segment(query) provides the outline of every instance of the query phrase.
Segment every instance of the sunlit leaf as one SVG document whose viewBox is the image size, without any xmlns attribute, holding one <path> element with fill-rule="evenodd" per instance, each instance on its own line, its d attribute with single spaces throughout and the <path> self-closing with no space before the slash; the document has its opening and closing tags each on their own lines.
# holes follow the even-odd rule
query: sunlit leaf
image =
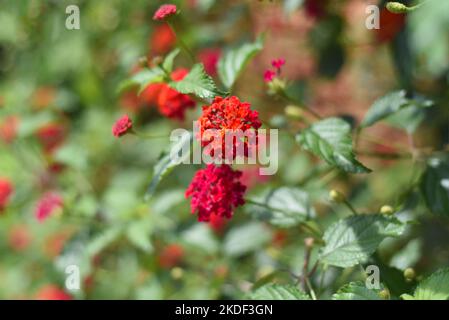
<svg viewBox="0 0 449 320">
<path fill-rule="evenodd" d="M 347 172 L 354 173 L 368 173 L 372 171 L 358 161 L 357 161 L 353 151 L 350 125 L 345 121 L 339 118 L 329 118 L 324 120 L 317 122 L 297 135 L 297 140 L 306 150 L 310 151 L 324 160 L 329 164 L 337 167 Z"/>
</svg>

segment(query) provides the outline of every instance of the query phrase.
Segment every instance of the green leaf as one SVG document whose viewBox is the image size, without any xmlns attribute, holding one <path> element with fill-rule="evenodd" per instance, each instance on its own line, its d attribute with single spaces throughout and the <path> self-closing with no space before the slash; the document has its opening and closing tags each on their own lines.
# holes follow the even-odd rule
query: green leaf
<svg viewBox="0 0 449 320">
<path fill-rule="evenodd" d="M 323 238 L 326 244 L 321 250 L 319 258 L 322 263 L 339 267 L 350 267 L 367 260 L 371 254 L 375 251 L 384 238 L 401 236 L 405 229 L 405 225 L 394 217 L 376 214 L 377 215 L 360 215 L 347 217 L 330 226 L 325 232 Z"/>
<path fill-rule="evenodd" d="M 268 284 L 257 289 L 253 292 L 248 295 L 248 298 L 252 300 L 310 300 L 310 297 L 304 292 L 300 290 L 296 287 L 292 285 Z"/>
<path fill-rule="evenodd" d="M 406 268 L 414 266 L 419 260 L 421 256 L 422 243 L 421 239 L 414 239 L 408 243 L 405 247 L 393 255 L 390 261 L 389 265 L 396 268 L 401 270 L 405 270 Z"/>
<path fill-rule="evenodd" d="M 378 294 L 378 290 L 370 289 L 367 288 L 364 283 L 360 282 L 352 282 L 347 284 L 342 287 L 332 296 L 332 300 L 382 300 Z"/>
<path fill-rule="evenodd" d="M 308 193 L 298 188 L 288 187 L 282 187 L 269 191 L 267 194 L 260 198 L 260 202 L 263 206 L 252 204 L 248 204 L 246 207 L 247 211 L 252 215 L 260 219 L 267 220 L 272 224 L 279 227 L 293 227 L 315 215 L 315 211 L 311 205 Z"/>
<path fill-rule="evenodd" d="M 151 69 L 146 68 L 138 72 L 129 78 L 121 82 L 118 87 L 118 93 L 121 93 L 130 89 L 134 87 L 138 87 L 139 88 L 138 92 L 139 94 L 150 84 L 154 83 L 163 82 L 165 74 L 159 67 L 156 67 Z"/>
<path fill-rule="evenodd" d="M 420 188 L 427 206 L 433 213 L 444 215 L 449 215 L 449 162 L 447 158 L 433 158 L 428 161 L 428 165 L 424 174 L 421 179 Z"/>
<path fill-rule="evenodd" d="M 445 268 L 437 271 L 419 283 L 413 295 L 413 296 L 405 294 L 400 297 L 406 300 L 449 300 L 449 268 Z"/>
<path fill-rule="evenodd" d="M 271 232 L 261 223 L 256 222 L 253 222 L 231 229 L 224 239 L 224 251 L 226 255 L 233 257 L 243 255 L 260 248 L 270 241 L 271 237 Z"/>
<path fill-rule="evenodd" d="M 251 43 L 247 43 L 237 48 L 230 50 L 223 55 L 220 59 L 218 63 L 218 74 L 220 79 L 223 84 L 227 89 L 231 89 L 239 76 L 245 67 L 254 56 L 263 49 L 264 39 L 263 35 L 260 35 L 255 42 Z"/>
<path fill-rule="evenodd" d="M 173 69 L 174 60 L 180 52 L 180 48 L 176 48 L 167 55 L 164 60 L 162 64 L 162 68 L 168 73 L 170 73 L 174 70 Z"/>
<path fill-rule="evenodd" d="M 417 128 L 418 128 L 425 118 L 425 111 L 417 106 L 412 104 L 403 108 L 394 114 L 386 118 L 387 123 L 392 126 L 404 129 L 407 133 L 411 134 L 415 132 Z"/>
<path fill-rule="evenodd" d="M 397 112 L 402 108 L 406 106 L 410 101 L 406 98 L 406 90 L 400 90 L 388 94 L 376 100 L 368 111 L 363 120 L 360 127 L 368 127 L 381 120 Z"/>
<path fill-rule="evenodd" d="M 151 228 L 152 230 L 151 220 L 147 219 L 141 221 L 135 221 L 129 225 L 126 231 L 126 235 L 129 241 L 138 248 L 143 251 L 148 253 L 153 251 L 153 247 L 150 240 Z"/>
<path fill-rule="evenodd" d="M 169 86 L 181 93 L 186 94 L 193 94 L 201 98 L 206 99 L 212 99 L 218 96 L 222 96 L 226 94 L 218 90 L 212 78 L 206 73 L 202 64 L 195 64 L 190 71 L 182 80 L 178 81 L 173 81 L 169 82 Z"/>
<path fill-rule="evenodd" d="M 329 164 L 337 167 L 347 172 L 354 173 L 367 173 L 372 171 L 364 166 L 364 165 L 357 161 L 353 152 L 352 139 L 350 135 L 351 129 L 350 125 L 345 121 L 339 118 L 329 118 L 315 123 L 296 136 L 297 141 L 307 150 L 312 152 L 316 155 L 323 159 Z"/>
<path fill-rule="evenodd" d="M 215 254 L 219 248 L 219 244 L 213 232 L 210 227 L 204 224 L 194 224 L 193 226 L 182 233 L 181 237 L 184 243 L 188 245 L 199 249 L 209 254 Z"/>
<path fill-rule="evenodd" d="M 122 226 L 113 226 L 108 229 L 94 238 L 89 243 L 87 246 L 86 251 L 89 257 L 93 257 L 99 253 L 115 241 L 122 235 L 123 231 Z"/>
<path fill-rule="evenodd" d="M 161 156 L 159 160 L 156 164 L 153 169 L 153 174 L 152 179 L 147 190 L 145 197 L 147 199 L 153 195 L 159 182 L 166 176 L 178 165 L 190 157 L 190 146 L 193 136 L 191 132 L 188 132 L 188 134 L 183 134 L 177 142 L 173 143 L 170 149 L 170 152 L 166 152 Z"/>
</svg>

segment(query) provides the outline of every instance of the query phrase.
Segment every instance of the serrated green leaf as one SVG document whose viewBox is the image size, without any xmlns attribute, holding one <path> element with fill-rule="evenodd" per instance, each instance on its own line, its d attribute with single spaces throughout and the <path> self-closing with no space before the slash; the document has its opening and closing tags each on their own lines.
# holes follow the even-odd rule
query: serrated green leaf
<svg viewBox="0 0 449 320">
<path fill-rule="evenodd" d="M 372 289 L 368 289 L 362 282 L 352 282 L 345 285 L 338 290 L 332 297 L 333 300 L 382 300 L 379 295 L 377 290 Z"/>
<path fill-rule="evenodd" d="M 290 187 L 283 187 L 269 191 L 259 199 L 260 203 L 265 206 L 261 206 L 254 204 L 248 204 L 245 209 L 252 215 L 262 220 L 267 220 L 272 224 L 279 227 L 293 227 L 315 215 L 315 211 L 311 205 L 308 193 L 301 189 Z"/>
<path fill-rule="evenodd" d="M 228 89 L 232 88 L 235 82 L 245 67 L 252 58 L 259 52 L 263 49 L 264 37 L 260 35 L 255 42 L 251 43 L 246 43 L 239 47 L 228 51 L 219 60 L 217 69 L 219 77 L 224 86 Z"/>
<path fill-rule="evenodd" d="M 176 166 L 180 164 L 190 156 L 190 146 L 193 136 L 191 132 L 188 132 L 188 134 L 184 134 L 179 138 L 177 142 L 173 143 L 170 148 L 170 151 L 163 153 L 156 164 L 153 169 L 153 175 L 145 196 L 146 199 L 150 198 L 154 193 L 159 182 L 173 170 Z"/>
<path fill-rule="evenodd" d="M 349 123 L 339 118 L 330 118 L 317 122 L 297 135 L 296 139 L 305 149 L 313 153 L 323 159 L 329 164 L 337 167 L 347 172 L 354 173 L 368 173 L 372 171 L 364 166 L 364 165 L 357 161 L 353 152 L 352 139 L 350 135 L 351 129 Z"/>
<path fill-rule="evenodd" d="M 406 98 L 406 90 L 400 90 L 388 94 L 376 100 L 368 111 L 363 120 L 360 127 L 368 127 L 381 120 L 397 112 L 402 108 L 406 106 L 410 101 Z"/>
<path fill-rule="evenodd" d="M 307 294 L 296 287 L 292 285 L 268 284 L 266 284 L 248 295 L 248 298 L 252 300 L 310 300 L 310 298 Z"/>
<path fill-rule="evenodd" d="M 396 237 L 401 235 L 405 229 L 405 225 L 394 217 L 376 214 L 377 215 L 360 215 L 347 217 L 330 226 L 325 232 L 323 238 L 326 244 L 320 251 L 320 259 L 322 263 L 339 267 L 350 267 L 367 260 L 371 254 L 375 251 L 380 243 L 387 237 Z"/>
<path fill-rule="evenodd" d="M 449 268 L 445 268 L 437 271 L 428 277 L 420 282 L 414 292 L 413 296 L 405 294 L 401 296 L 402 299 L 407 300 L 449 300 Z"/>
<path fill-rule="evenodd" d="M 449 215 L 449 160 L 446 158 L 433 158 L 428 161 L 428 164 L 426 170 L 421 179 L 420 188 L 427 206 L 433 213 L 444 215 Z"/>
<path fill-rule="evenodd" d="M 218 96 L 222 96 L 226 94 L 218 90 L 212 78 L 205 72 L 203 64 L 195 64 L 190 71 L 182 80 L 178 81 L 173 81 L 169 82 L 169 86 L 181 93 L 186 94 L 193 94 L 201 98 L 206 99 L 212 99 Z"/>
<path fill-rule="evenodd" d="M 269 229 L 265 227 L 262 223 L 253 222 L 231 229 L 224 239 L 224 246 L 223 248 L 226 255 L 233 257 L 243 255 L 255 250 L 261 247 L 267 243 L 271 238 L 271 233 Z"/>
</svg>

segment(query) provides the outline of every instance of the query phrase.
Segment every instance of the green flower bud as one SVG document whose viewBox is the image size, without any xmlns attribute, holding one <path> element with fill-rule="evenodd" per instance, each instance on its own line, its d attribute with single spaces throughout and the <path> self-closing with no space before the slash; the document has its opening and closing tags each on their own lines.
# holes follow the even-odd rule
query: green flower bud
<svg viewBox="0 0 449 320">
<path fill-rule="evenodd" d="M 345 201 L 345 196 L 341 193 L 336 190 L 331 190 L 329 194 L 330 199 L 335 202 L 337 203 L 341 203 Z"/>
<path fill-rule="evenodd" d="M 390 293 L 388 289 L 385 288 L 378 293 L 379 297 L 380 297 L 385 300 L 389 300 L 390 298 Z"/>
<path fill-rule="evenodd" d="M 409 8 L 405 5 L 401 3 L 397 2 L 388 2 L 386 5 L 387 10 L 391 12 L 392 13 L 398 14 L 407 13 L 409 10 Z"/>
<path fill-rule="evenodd" d="M 288 105 L 284 110 L 285 114 L 289 117 L 295 119 L 301 119 L 303 112 L 301 108 L 297 106 L 293 105 Z"/>
<path fill-rule="evenodd" d="M 380 208 L 380 212 L 381 214 L 390 215 L 394 213 L 395 212 L 393 208 L 392 207 L 388 205 L 385 205 Z"/>
<path fill-rule="evenodd" d="M 171 269 L 170 274 L 173 279 L 178 280 L 182 278 L 184 274 L 184 270 L 182 268 L 178 267 L 173 267 L 175 268 Z"/>
<path fill-rule="evenodd" d="M 416 274 L 413 268 L 406 268 L 404 272 L 404 276 L 407 281 L 412 281 L 416 276 Z"/>
<path fill-rule="evenodd" d="M 314 238 L 310 237 L 306 238 L 305 237 L 304 242 L 306 247 L 308 248 L 312 248 L 314 244 L 315 241 Z"/>
<path fill-rule="evenodd" d="M 276 94 L 283 94 L 285 90 L 286 84 L 284 81 L 278 78 L 274 78 L 271 82 L 268 83 L 269 88 L 271 93 Z"/>
<path fill-rule="evenodd" d="M 148 60 L 146 56 L 141 56 L 143 57 L 139 57 L 138 62 L 139 66 L 143 67 L 147 67 L 148 65 Z"/>
</svg>

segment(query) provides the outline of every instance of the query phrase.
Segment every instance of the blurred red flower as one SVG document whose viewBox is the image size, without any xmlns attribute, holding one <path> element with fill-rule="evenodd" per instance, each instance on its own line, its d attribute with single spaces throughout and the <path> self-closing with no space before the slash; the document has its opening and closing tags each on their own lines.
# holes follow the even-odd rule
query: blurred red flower
<svg viewBox="0 0 449 320">
<path fill-rule="evenodd" d="M 172 49 L 176 42 L 176 36 L 170 26 L 166 24 L 161 25 L 157 26 L 151 36 L 149 46 L 150 44 L 150 51 L 154 55 L 162 55 L 166 53 Z"/>
<path fill-rule="evenodd" d="M 57 148 L 61 146 L 65 139 L 66 135 L 66 130 L 65 126 L 59 123 L 49 123 L 42 127 L 37 130 L 36 135 L 43 147 L 45 152 L 50 153 L 54 152 Z"/>
<path fill-rule="evenodd" d="M 57 286 L 52 284 L 48 284 L 40 288 L 35 297 L 38 300 L 70 300 L 74 299 L 72 297 Z"/>
<path fill-rule="evenodd" d="M 242 173 L 239 171 L 235 171 L 228 165 L 222 165 L 218 166 L 211 164 L 205 168 L 197 171 L 185 193 L 185 197 L 192 197 L 191 202 L 191 213 L 198 212 L 198 221 L 210 222 L 212 215 L 228 218 L 232 217 L 234 208 L 245 203 L 243 197 L 246 187 L 240 183 L 239 179 Z"/>
<path fill-rule="evenodd" d="M 270 70 L 266 70 L 264 73 L 264 81 L 268 83 L 269 82 L 273 81 L 274 77 L 275 79 L 276 73 L 274 71 Z"/>
<path fill-rule="evenodd" d="M 123 115 L 122 117 L 115 122 L 112 128 L 112 132 L 115 137 L 120 137 L 124 135 L 129 132 L 132 128 L 132 122 L 128 115 Z"/>
<path fill-rule="evenodd" d="M 180 93 L 167 85 L 163 84 L 160 90 L 158 95 L 157 106 L 160 113 L 165 116 L 173 119 L 184 120 L 186 109 L 195 107 L 195 101 L 191 99 L 188 95 Z M 171 77 L 173 81 L 179 81 L 183 79 L 189 72 L 187 69 L 181 68 L 176 70 L 171 73 Z"/>
<path fill-rule="evenodd" d="M 281 68 L 285 65 L 286 61 L 284 58 L 280 58 L 272 60 L 272 66 L 277 69 L 278 72 L 280 72 Z"/>
<path fill-rule="evenodd" d="M 161 91 L 166 85 L 162 83 L 155 83 L 149 85 L 142 91 L 140 95 L 140 99 L 146 104 L 150 106 L 156 106 L 157 108 L 158 98 Z"/>
<path fill-rule="evenodd" d="M 48 236 L 45 240 L 43 244 L 43 251 L 45 255 L 46 256 L 51 259 L 53 259 L 61 254 L 67 241 L 70 239 L 73 233 L 71 230 L 68 229 L 64 230 L 57 230 L 59 231 Z"/>
<path fill-rule="evenodd" d="M 44 108 L 50 105 L 55 101 L 56 97 L 56 90 L 54 87 L 48 86 L 43 86 L 36 89 L 32 96 L 32 104 L 34 108 L 40 109 Z"/>
<path fill-rule="evenodd" d="M 282 247 L 285 245 L 287 238 L 287 232 L 284 230 L 278 230 L 273 234 L 272 241 L 273 245 L 277 247 Z"/>
<path fill-rule="evenodd" d="M 4 141 L 6 143 L 11 143 L 16 137 L 19 124 L 19 118 L 16 116 L 12 115 L 12 116 L 5 117 L 3 122 L 0 125 L 0 139 Z"/>
<path fill-rule="evenodd" d="M 206 72 L 211 76 L 215 76 L 217 73 L 217 65 L 221 55 L 221 50 L 218 48 L 206 48 L 201 51 L 198 55 L 199 60 L 203 63 Z"/>
<path fill-rule="evenodd" d="M 0 178 L 0 213 L 2 212 L 8 203 L 11 196 L 14 190 L 13 186 L 9 180 L 5 178 Z"/>
<path fill-rule="evenodd" d="M 140 110 L 141 106 L 141 99 L 138 95 L 136 91 L 137 90 L 132 90 L 125 92 L 121 95 L 120 100 L 120 105 L 126 110 L 133 113 L 136 113 Z"/>
<path fill-rule="evenodd" d="M 378 42 L 383 43 L 393 40 L 395 36 L 399 33 L 404 26 L 406 21 L 406 14 L 395 14 L 390 12 L 384 7 L 380 12 L 380 29 L 375 29 L 376 38 Z"/>
<path fill-rule="evenodd" d="M 319 19 L 319 18 L 323 18 L 326 14 L 326 5 L 327 7 L 328 0 L 306 0 L 304 6 L 307 15 L 311 17 Z"/>
<path fill-rule="evenodd" d="M 223 230 L 226 224 L 226 220 L 221 216 L 214 214 L 213 213 L 210 217 L 209 226 L 217 233 L 221 233 Z"/>
<path fill-rule="evenodd" d="M 57 193 L 53 192 L 48 192 L 42 196 L 42 197 L 38 202 L 35 209 L 35 216 L 39 222 L 42 222 L 58 209 L 62 209 L 63 205 L 63 200 L 61 196 Z"/>
<path fill-rule="evenodd" d="M 171 244 L 165 247 L 164 247 L 162 251 L 158 257 L 158 264 L 163 268 L 171 268 L 179 264 L 182 259 L 184 256 L 184 251 L 183 247 L 177 244 Z"/>
<path fill-rule="evenodd" d="M 241 183 L 242 182 L 249 189 L 257 185 L 259 185 L 268 181 L 270 176 L 266 175 L 261 175 L 259 171 L 260 170 L 260 166 L 252 166 L 242 169 Z M 259 138 L 259 148 L 262 147 L 260 142 L 261 142 Z"/>
<path fill-rule="evenodd" d="M 19 252 L 24 250 L 28 247 L 31 242 L 31 235 L 29 230 L 27 226 L 25 225 L 18 225 L 14 226 L 9 230 L 8 239 L 9 246 L 14 250 Z"/>
<path fill-rule="evenodd" d="M 161 5 L 155 13 L 154 12 L 153 20 L 162 20 L 168 17 L 169 17 L 177 12 L 177 9 L 176 5 L 170 4 L 163 4 L 165 5 Z"/>
</svg>

